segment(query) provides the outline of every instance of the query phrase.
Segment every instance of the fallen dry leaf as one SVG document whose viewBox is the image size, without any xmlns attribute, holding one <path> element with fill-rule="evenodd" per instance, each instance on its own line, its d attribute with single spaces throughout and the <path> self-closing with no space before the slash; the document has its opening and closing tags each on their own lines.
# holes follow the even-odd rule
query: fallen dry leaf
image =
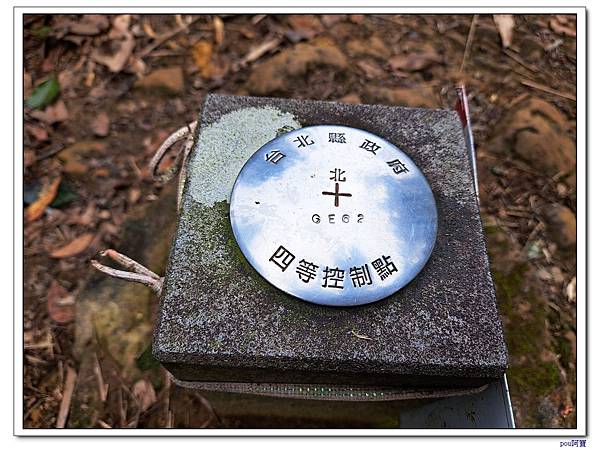
<svg viewBox="0 0 600 450">
<path fill-rule="evenodd" d="M 50 125 L 56 123 L 63 122 L 69 118 L 69 114 L 65 104 L 63 100 L 58 100 L 53 104 L 48 106 L 42 111 L 36 110 L 31 112 L 31 116 L 45 123 Z"/>
<path fill-rule="evenodd" d="M 281 38 L 274 38 L 264 42 L 258 46 L 251 49 L 247 55 L 239 61 L 236 68 L 242 68 L 246 65 L 256 60 L 266 53 L 271 51 L 278 47 L 281 42 Z"/>
<path fill-rule="evenodd" d="M 156 402 L 156 394 L 154 389 L 151 383 L 144 379 L 140 379 L 133 385 L 132 392 L 139 405 L 141 412 L 145 411 Z"/>
<path fill-rule="evenodd" d="M 334 25 L 341 22 L 345 21 L 347 19 L 347 15 L 343 14 L 324 14 L 326 15 L 321 15 L 321 20 L 324 26 L 328 28 L 330 28 Z"/>
<path fill-rule="evenodd" d="M 34 164 L 37 160 L 36 155 L 34 151 L 26 148 L 24 151 L 23 159 L 24 161 L 24 165 L 26 168 Z"/>
<path fill-rule="evenodd" d="M 565 35 L 571 37 L 576 37 L 576 24 L 567 17 L 560 15 L 550 19 L 549 25 L 551 29 L 555 32 L 561 35 Z"/>
<path fill-rule="evenodd" d="M 565 405 L 562 409 L 561 407 L 560 413 L 563 418 L 566 417 L 571 414 L 574 410 L 574 408 L 570 405 Z"/>
<path fill-rule="evenodd" d="M 135 42 L 133 37 L 131 34 L 127 34 L 124 39 L 120 44 L 118 50 L 112 55 L 103 54 L 96 50 L 92 51 L 91 57 L 93 60 L 108 67 L 111 72 L 116 73 L 120 72 L 125 66 L 135 46 Z"/>
<path fill-rule="evenodd" d="M 43 127 L 38 125 L 32 124 L 25 124 L 25 131 L 38 142 L 43 142 L 48 140 L 49 136 L 47 130 Z"/>
<path fill-rule="evenodd" d="M 142 27 L 147 36 L 153 39 L 157 38 L 158 36 L 155 32 L 151 26 L 148 22 L 144 20 L 142 24 Z"/>
<path fill-rule="evenodd" d="M 323 31 L 323 25 L 317 16 L 311 15 L 289 15 L 287 20 L 293 30 L 293 34 L 286 34 L 291 37 L 293 42 L 297 42 L 302 39 L 311 39 Z"/>
<path fill-rule="evenodd" d="M 509 47 L 512 43 L 514 26 L 515 26 L 515 21 L 513 15 L 509 14 L 498 14 L 492 15 L 502 41 L 502 46 L 505 48 Z"/>
<path fill-rule="evenodd" d="M 67 244 L 51 252 L 50 256 L 54 258 L 65 258 L 77 255 L 87 249 L 95 236 L 91 233 L 86 233 L 76 238 Z"/>
<path fill-rule="evenodd" d="M 360 68 L 366 75 L 367 79 L 376 79 L 384 76 L 384 72 L 379 66 L 372 63 L 368 61 L 360 61 L 356 63 Z"/>
<path fill-rule="evenodd" d="M 129 65 L 127 68 L 127 72 L 133 73 L 137 75 L 137 76 L 141 78 L 146 71 L 147 66 L 141 58 L 133 57 L 131 57 L 129 61 Z"/>
<path fill-rule="evenodd" d="M 213 18 L 214 36 L 215 44 L 219 49 L 222 45 L 224 40 L 224 25 L 223 21 L 220 17 L 216 16 Z"/>
<path fill-rule="evenodd" d="M 359 95 L 355 93 L 350 93 L 338 99 L 337 101 L 343 103 L 357 104 L 361 104 L 362 103 L 361 99 Z"/>
<path fill-rule="evenodd" d="M 138 89 L 153 91 L 153 92 L 162 91 L 176 94 L 180 94 L 184 92 L 185 87 L 183 69 L 179 66 L 173 66 L 175 67 L 161 68 L 157 69 L 135 82 L 134 87 Z"/>
<path fill-rule="evenodd" d="M 35 221 L 42 216 L 47 206 L 50 205 L 56 196 L 61 181 L 61 177 L 59 176 L 46 186 L 42 190 L 39 195 L 37 200 L 33 203 L 29 205 L 26 211 L 26 220 L 29 222 Z"/>
<path fill-rule="evenodd" d="M 192 48 L 191 53 L 195 64 L 198 68 L 202 77 L 205 78 L 210 78 L 212 74 L 212 66 L 211 62 L 212 52 L 212 44 L 205 40 L 199 40 Z"/>
<path fill-rule="evenodd" d="M 416 52 L 404 55 L 396 55 L 389 59 L 389 64 L 393 70 L 403 70 L 413 72 L 426 69 L 437 63 L 442 61 L 439 55 L 432 50 L 427 49 L 423 52 Z"/>
<path fill-rule="evenodd" d="M 96 116 L 91 122 L 90 126 L 93 132 L 96 136 L 103 137 L 107 136 L 109 134 L 110 124 L 110 120 L 106 112 L 102 112 Z"/>
<path fill-rule="evenodd" d="M 567 298 L 570 303 L 574 303 L 576 300 L 576 277 L 573 277 L 566 287 L 566 292 Z"/>
<path fill-rule="evenodd" d="M 57 323 L 63 325 L 67 324 L 73 321 L 75 314 L 75 306 L 74 297 L 68 293 L 66 289 L 55 280 L 54 279 L 47 292 L 47 303 L 48 313 L 51 319 Z"/>
<path fill-rule="evenodd" d="M 91 36 L 96 35 L 108 28 L 109 24 L 108 19 L 105 15 L 101 15 L 84 15 L 80 20 L 71 22 L 69 25 L 69 32 L 74 34 L 81 35 Z"/>
<path fill-rule="evenodd" d="M 124 15 L 119 15 L 115 17 L 112 23 L 112 27 L 108 37 L 111 39 L 122 38 L 127 36 L 129 34 L 129 30 L 131 15 L 127 14 L 122 14 Z"/>
<path fill-rule="evenodd" d="M 30 95 L 33 89 L 33 84 L 31 75 L 25 71 L 24 70 L 23 82 L 24 94 L 24 98 L 28 98 Z"/>
<path fill-rule="evenodd" d="M 86 226 L 90 225 L 93 221 L 96 213 L 96 206 L 94 202 L 90 202 L 83 213 L 77 215 L 73 218 L 74 223 L 81 225 Z"/>
</svg>

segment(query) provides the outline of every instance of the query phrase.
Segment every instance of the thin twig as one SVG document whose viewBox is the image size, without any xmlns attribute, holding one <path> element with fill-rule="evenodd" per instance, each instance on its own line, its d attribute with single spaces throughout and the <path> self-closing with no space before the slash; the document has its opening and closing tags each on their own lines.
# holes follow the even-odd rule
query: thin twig
<svg viewBox="0 0 600 450">
<path fill-rule="evenodd" d="M 118 389 L 117 390 L 117 399 L 119 414 L 119 424 L 120 428 L 125 428 L 126 424 L 126 413 L 127 415 L 126 409 L 126 405 L 124 408 L 123 403 L 122 387 Z"/>
<path fill-rule="evenodd" d="M 36 161 L 40 161 L 56 154 L 60 152 L 65 148 L 63 144 L 59 144 L 54 146 L 44 153 L 36 157 Z"/>
<path fill-rule="evenodd" d="M 112 429 L 112 427 L 105 422 L 99 419 L 97 421 L 101 428 L 108 429 Z"/>
<path fill-rule="evenodd" d="M 278 37 L 271 39 L 264 42 L 258 46 L 250 50 L 249 53 L 234 65 L 233 71 L 237 71 L 241 69 L 250 63 L 255 61 L 268 52 L 272 51 L 280 45 L 282 41 L 280 37 Z"/>
<path fill-rule="evenodd" d="M 138 166 L 136 162 L 134 157 L 132 155 L 128 155 L 128 160 L 131 166 L 134 170 L 138 179 L 142 180 L 144 177 L 142 172 Z"/>
<path fill-rule="evenodd" d="M 366 340 L 373 340 L 372 338 L 365 335 L 360 334 L 356 332 L 353 330 L 351 330 L 351 334 L 359 339 Z"/>
<path fill-rule="evenodd" d="M 128 257 L 112 249 L 108 249 L 101 252 L 100 255 L 108 257 L 124 267 L 137 273 L 148 276 L 157 280 L 161 278 L 160 276 L 148 269 L 144 266 Z"/>
<path fill-rule="evenodd" d="M 512 51 L 509 49 L 504 49 L 503 51 L 506 55 L 525 68 L 534 73 L 540 72 L 539 71 L 539 69 L 535 67 L 523 60 L 516 52 Z"/>
<path fill-rule="evenodd" d="M 151 44 L 150 44 L 140 51 L 137 57 L 141 59 L 145 57 L 155 49 L 164 43 L 183 31 L 187 30 L 190 26 L 202 18 L 204 16 L 200 16 L 193 19 L 188 23 L 175 29 L 160 36 Z"/>
<path fill-rule="evenodd" d="M 162 290 L 163 278 L 132 259 L 111 249 L 107 249 L 99 254 L 108 257 L 130 270 L 128 271 L 118 270 L 100 263 L 96 260 L 89 261 L 93 267 L 102 272 L 110 276 L 128 281 L 136 282 L 148 286 L 159 296 Z"/>
<path fill-rule="evenodd" d="M 67 373 L 64 390 L 62 394 L 62 398 L 57 419 L 56 428 L 64 428 L 65 426 L 69 411 L 77 375 L 76 371 L 69 366 L 67 368 Z"/>
<path fill-rule="evenodd" d="M 576 101 L 576 97 L 569 93 L 561 92 L 541 84 L 532 81 L 526 80 L 521 80 L 521 84 L 544 92 L 564 98 L 574 101 Z"/>
<path fill-rule="evenodd" d="M 108 392 L 108 384 L 104 383 L 104 381 L 100 365 L 96 354 L 94 352 L 94 373 L 96 377 L 98 385 L 100 401 L 104 402 L 106 401 Z"/>
<path fill-rule="evenodd" d="M 157 174 L 158 167 L 169 150 L 178 142 L 184 139 L 188 139 L 183 149 L 181 148 L 177 151 L 178 156 L 182 151 L 187 152 L 193 143 L 193 136 L 197 125 L 197 121 L 194 121 L 183 127 L 182 127 L 167 137 L 155 153 L 149 164 L 149 171 L 151 176 L 155 178 L 166 178 L 162 181 L 167 181 L 173 174 L 176 169 L 170 172 L 169 171 L 165 174 Z"/>
<path fill-rule="evenodd" d="M 472 20 L 464 50 L 463 57 L 459 72 L 463 74 L 464 67 L 470 51 L 478 18 L 478 14 L 474 14 Z"/>
<path fill-rule="evenodd" d="M 136 282 L 147 286 L 159 295 L 162 288 L 162 279 L 157 279 L 136 273 L 111 268 L 102 264 L 95 260 L 90 261 L 90 262 L 94 268 L 112 277 L 122 279 L 127 281 Z"/>
</svg>

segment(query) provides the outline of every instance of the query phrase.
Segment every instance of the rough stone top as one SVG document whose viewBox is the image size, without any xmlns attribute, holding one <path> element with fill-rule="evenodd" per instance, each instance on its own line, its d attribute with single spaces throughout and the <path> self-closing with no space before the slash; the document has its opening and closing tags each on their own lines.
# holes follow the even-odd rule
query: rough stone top
<svg viewBox="0 0 600 450">
<path fill-rule="evenodd" d="M 329 381 L 339 374 L 359 384 L 388 378 L 393 385 L 411 378 L 498 378 L 506 368 L 507 358 L 468 155 L 458 115 L 453 111 L 281 99 L 208 95 L 204 104 L 194 150 L 190 159 L 178 225 L 169 260 L 154 339 L 153 354 L 180 379 L 214 381 L 285 381 L 296 373 L 309 374 L 318 383 L 320 374 L 326 374 Z M 367 130 L 392 142 L 410 156 L 430 183 L 438 209 L 438 233 L 432 256 L 419 275 L 408 285 L 390 297 L 365 306 L 345 308 L 320 306 L 302 301 L 272 287 L 250 266 L 237 246 L 229 223 L 229 196 L 234 182 L 245 161 L 260 147 L 278 135 L 300 127 L 320 124 L 338 124 Z"/>
</svg>

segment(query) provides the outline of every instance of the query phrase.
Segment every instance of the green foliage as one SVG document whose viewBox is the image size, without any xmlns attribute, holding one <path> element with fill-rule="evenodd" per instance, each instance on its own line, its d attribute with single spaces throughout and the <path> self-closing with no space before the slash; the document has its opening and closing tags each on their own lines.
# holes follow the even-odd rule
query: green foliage
<svg viewBox="0 0 600 450">
<path fill-rule="evenodd" d="M 61 181 L 58 190 L 57 194 L 50 206 L 56 208 L 66 205 L 77 199 L 78 195 L 74 192 L 68 183 Z"/>
<path fill-rule="evenodd" d="M 136 360 L 136 367 L 142 371 L 146 371 L 160 367 L 159 361 L 155 359 L 152 353 L 152 349 L 150 344 Z"/>
<path fill-rule="evenodd" d="M 52 31 L 50 27 L 46 26 L 42 26 L 35 29 L 31 30 L 32 35 L 37 38 L 42 40 L 46 38 L 50 33 Z"/>
<path fill-rule="evenodd" d="M 34 90 L 26 102 L 27 106 L 33 109 L 41 109 L 50 104 L 56 99 L 60 91 L 59 83 L 54 76 L 38 85 Z"/>
</svg>

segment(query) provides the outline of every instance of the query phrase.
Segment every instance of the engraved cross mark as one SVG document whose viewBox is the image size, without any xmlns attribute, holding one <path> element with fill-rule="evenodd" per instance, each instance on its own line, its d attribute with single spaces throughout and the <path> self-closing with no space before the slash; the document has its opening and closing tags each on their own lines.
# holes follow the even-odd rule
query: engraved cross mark
<svg viewBox="0 0 600 450">
<path fill-rule="evenodd" d="M 322 194 L 325 195 L 330 195 L 334 196 L 334 206 L 337 207 L 339 206 L 339 197 L 350 197 L 353 195 L 349 193 L 343 193 L 339 192 L 339 184 L 337 181 L 335 184 L 335 191 L 333 192 L 323 191 Z"/>
</svg>

